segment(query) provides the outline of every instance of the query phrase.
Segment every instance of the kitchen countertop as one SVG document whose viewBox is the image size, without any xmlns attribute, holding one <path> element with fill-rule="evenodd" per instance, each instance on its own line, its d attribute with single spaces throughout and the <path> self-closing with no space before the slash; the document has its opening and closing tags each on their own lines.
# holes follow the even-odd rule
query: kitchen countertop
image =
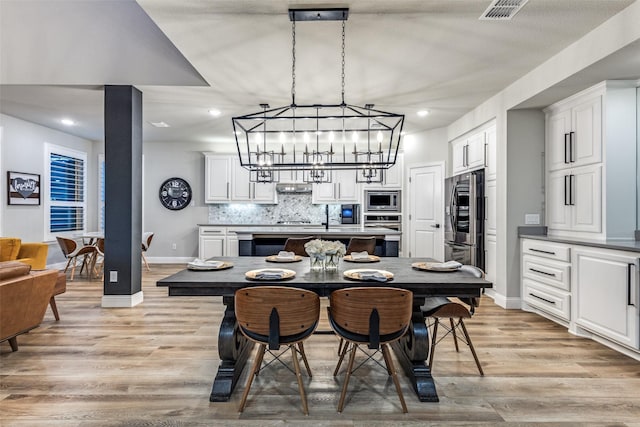
<svg viewBox="0 0 640 427">
<path fill-rule="evenodd" d="M 518 237 L 522 238 L 560 243 L 593 247 L 606 249 L 621 250 L 635 252 L 640 252 L 640 241 L 630 240 L 613 240 L 609 239 L 605 240 L 595 240 L 572 238 L 552 236 L 546 235 L 522 234 Z"/>
<path fill-rule="evenodd" d="M 334 236 L 338 237 L 347 236 L 383 236 L 385 240 L 399 240 L 402 233 L 399 231 L 381 227 L 343 226 L 330 226 L 327 231 L 324 226 L 317 226 L 311 225 L 290 227 L 276 226 L 250 227 L 237 226 L 228 225 L 228 230 L 237 234 L 240 240 L 257 236 L 269 236 L 269 237 L 298 235 L 302 236 L 311 235 L 323 237 L 324 236 Z"/>
</svg>

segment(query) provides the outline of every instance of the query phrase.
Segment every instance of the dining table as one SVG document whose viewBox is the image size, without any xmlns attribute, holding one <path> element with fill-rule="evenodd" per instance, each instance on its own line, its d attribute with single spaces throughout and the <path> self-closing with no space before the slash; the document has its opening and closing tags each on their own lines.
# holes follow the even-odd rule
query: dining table
<svg viewBox="0 0 640 427">
<path fill-rule="evenodd" d="M 215 269 L 185 269 L 157 281 L 156 286 L 167 287 L 169 296 L 221 296 L 225 309 L 218 335 L 218 352 L 221 361 L 214 379 L 209 401 L 222 402 L 229 400 L 254 345 L 239 332 L 234 310 L 234 294 L 239 289 L 252 286 L 263 285 L 291 286 L 314 291 L 321 297 L 328 297 L 333 290 L 363 286 L 387 286 L 405 289 L 413 292 L 413 313 L 409 329 L 403 338 L 392 345 L 395 354 L 421 402 L 437 402 L 439 397 L 427 362 L 430 344 L 429 332 L 420 308 L 428 297 L 438 296 L 457 297 L 479 297 L 483 289 L 492 287 L 492 283 L 463 269 L 450 269 L 445 272 L 422 268 L 437 261 L 428 258 L 380 257 L 376 262 L 366 263 L 341 261 L 337 271 L 315 271 L 310 268 L 309 258 L 305 257 L 294 262 L 269 262 L 266 257 L 235 257 L 219 257 L 214 259 L 222 263 Z M 380 270 L 394 275 L 390 280 L 383 282 L 371 279 L 359 280 L 351 273 L 348 278 L 345 273 L 355 269 Z M 255 275 L 256 270 L 272 270 L 283 269 L 288 270 L 287 278 L 275 278 L 269 275 Z M 256 280 L 259 276 L 269 280 Z"/>
</svg>

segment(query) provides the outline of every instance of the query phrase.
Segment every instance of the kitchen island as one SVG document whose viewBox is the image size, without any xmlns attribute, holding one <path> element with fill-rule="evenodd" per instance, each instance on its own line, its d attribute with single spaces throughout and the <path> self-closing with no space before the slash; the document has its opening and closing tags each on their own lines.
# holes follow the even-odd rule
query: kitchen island
<svg viewBox="0 0 640 427">
<path fill-rule="evenodd" d="M 299 237 L 312 236 L 319 239 L 328 240 L 339 240 L 346 244 L 351 237 L 376 236 L 376 248 L 375 255 L 395 257 L 399 256 L 400 241 L 402 233 L 399 231 L 381 227 L 343 226 L 331 226 L 327 229 L 323 226 L 302 226 L 294 227 L 272 226 L 259 227 L 227 226 L 228 230 L 237 234 L 240 256 L 266 256 L 275 254 L 282 249 L 287 238 L 292 237 Z"/>
</svg>

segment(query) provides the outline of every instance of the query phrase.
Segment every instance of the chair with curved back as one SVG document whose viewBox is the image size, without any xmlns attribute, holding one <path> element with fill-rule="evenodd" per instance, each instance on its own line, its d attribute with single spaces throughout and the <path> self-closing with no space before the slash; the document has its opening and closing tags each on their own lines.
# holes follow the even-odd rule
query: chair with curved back
<svg viewBox="0 0 640 427">
<path fill-rule="evenodd" d="M 104 238 L 97 238 L 95 244 L 96 251 L 94 254 L 92 260 L 92 266 L 91 271 L 93 271 L 96 277 L 102 279 L 104 272 L 104 255 L 105 257 L 104 248 Z"/>
<path fill-rule="evenodd" d="M 95 246 L 89 245 L 80 246 L 75 240 L 62 237 L 56 237 L 57 241 L 63 254 L 68 261 L 64 270 L 65 274 L 71 264 L 72 268 L 70 280 L 73 280 L 78 260 L 80 257 L 82 260 L 82 264 L 80 270 L 80 274 L 86 266 L 89 275 L 91 275 L 89 262 L 96 250 Z"/>
<path fill-rule="evenodd" d="M 278 286 L 257 286 L 237 290 L 235 294 L 235 313 L 240 331 L 248 339 L 260 345 L 240 403 L 239 412 L 243 411 L 254 377 L 258 375 L 266 351 L 279 350 L 281 345 L 286 345 L 291 352 L 304 414 L 308 416 L 308 408 L 298 358 L 299 353 L 305 365 L 308 375 L 312 376 L 302 342 L 312 334 L 318 325 L 320 305 L 319 297 L 316 293 L 298 288 Z"/>
<path fill-rule="evenodd" d="M 143 262 L 145 265 L 147 269 L 147 271 L 151 271 L 149 265 L 145 256 L 145 252 L 149 249 L 151 243 L 154 236 L 154 232 L 145 232 L 142 236 L 142 251 L 141 253 Z"/>
<path fill-rule="evenodd" d="M 388 287 L 358 287 L 338 290 L 331 293 L 328 310 L 329 321 L 336 334 L 347 342 L 342 349 L 334 374 L 337 375 L 346 354 L 350 350 L 348 366 L 338 406 L 338 412 L 342 412 L 349 381 L 352 374 L 356 351 L 359 345 L 367 345 L 369 349 L 382 351 L 387 371 L 392 377 L 404 414 L 407 409 L 395 368 L 390 353 L 389 344 L 398 340 L 408 331 L 411 319 L 413 298 L 411 292 L 406 290 Z"/>
<path fill-rule="evenodd" d="M 376 245 L 376 238 L 373 236 L 369 237 L 352 237 L 349 241 L 346 251 L 347 256 L 353 252 L 361 252 L 366 251 L 368 254 L 373 255 L 375 251 Z"/>
<path fill-rule="evenodd" d="M 459 302 L 450 299 L 446 297 L 428 297 L 421 309 L 422 313 L 425 319 L 432 319 L 431 324 L 426 324 L 431 330 L 431 343 L 428 361 L 430 369 L 432 368 L 436 345 L 440 342 L 448 335 L 452 335 L 456 351 L 459 352 L 458 340 L 468 345 L 476 364 L 478 371 L 482 377 L 484 373 L 463 319 L 469 319 L 473 316 L 475 309 L 479 305 L 480 299 L 475 297 L 463 298 L 458 298 Z M 464 266 L 465 271 L 469 272 L 476 277 L 481 278 L 485 276 L 484 272 L 479 268 L 472 266 Z M 439 324 L 447 331 L 438 340 L 437 336 Z M 443 319 L 449 319 L 449 326 L 440 320 Z"/>
<path fill-rule="evenodd" d="M 285 243 L 283 250 L 286 251 L 292 252 L 296 255 L 307 257 L 309 257 L 305 249 L 304 245 L 315 238 L 314 236 L 307 236 L 309 237 L 295 238 L 288 238 Z"/>
</svg>

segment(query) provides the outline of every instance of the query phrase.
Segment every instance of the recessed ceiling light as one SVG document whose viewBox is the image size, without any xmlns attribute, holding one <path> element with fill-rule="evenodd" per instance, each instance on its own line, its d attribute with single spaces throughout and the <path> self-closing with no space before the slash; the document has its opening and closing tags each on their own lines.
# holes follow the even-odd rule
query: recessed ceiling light
<svg viewBox="0 0 640 427">
<path fill-rule="evenodd" d="M 161 128 L 165 128 L 170 127 L 170 125 L 163 121 L 159 121 L 161 122 L 150 122 L 151 125 L 155 127 Z"/>
<path fill-rule="evenodd" d="M 207 112 L 209 112 L 209 114 L 215 117 L 219 116 L 221 115 L 221 111 L 217 109 L 211 109 Z"/>
<path fill-rule="evenodd" d="M 63 119 L 61 119 L 61 123 L 67 126 L 71 126 L 75 124 L 76 123 L 72 120 L 67 118 Z"/>
<path fill-rule="evenodd" d="M 429 115 L 429 111 L 427 110 L 421 110 L 417 112 L 417 115 L 421 117 L 425 117 L 425 116 Z"/>
</svg>

